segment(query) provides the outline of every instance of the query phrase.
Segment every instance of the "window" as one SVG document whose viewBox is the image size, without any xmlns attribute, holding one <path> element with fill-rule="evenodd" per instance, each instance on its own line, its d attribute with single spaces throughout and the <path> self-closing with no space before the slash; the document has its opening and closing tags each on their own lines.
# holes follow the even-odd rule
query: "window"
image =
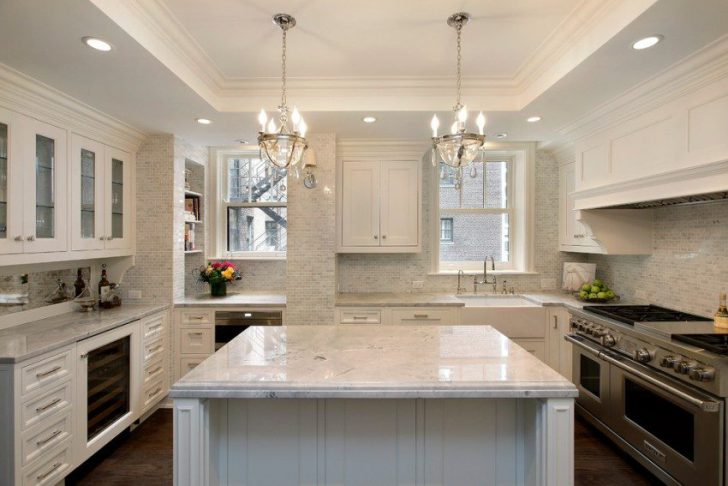
<svg viewBox="0 0 728 486">
<path fill-rule="evenodd" d="M 441 163 L 437 170 L 437 208 L 434 212 L 440 237 L 433 242 L 439 247 L 433 253 L 433 271 L 446 273 L 458 271 L 482 272 L 484 257 L 494 257 L 497 270 L 527 271 L 530 263 L 530 242 L 527 246 L 529 208 L 533 201 L 526 189 L 532 169 L 529 164 L 533 164 L 532 152 L 527 150 L 487 151 L 484 159 L 462 170 L 462 184 L 457 184 L 456 170 Z M 524 235 L 518 240 L 517 235 Z"/>
<path fill-rule="evenodd" d="M 287 213 L 287 170 L 273 170 L 260 160 L 257 153 L 247 154 L 231 154 L 220 159 L 221 185 L 223 190 L 222 217 L 226 225 L 226 240 L 224 246 L 226 256 L 260 258 L 258 257 L 279 258 L 285 256 L 286 248 Z"/>
<path fill-rule="evenodd" d="M 440 242 L 453 243 L 453 218 L 440 218 Z"/>
</svg>

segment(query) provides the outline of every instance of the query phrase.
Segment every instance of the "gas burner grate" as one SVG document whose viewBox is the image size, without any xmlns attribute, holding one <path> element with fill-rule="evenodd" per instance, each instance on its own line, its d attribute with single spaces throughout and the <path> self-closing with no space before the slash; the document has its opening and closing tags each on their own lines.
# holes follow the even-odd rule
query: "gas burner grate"
<svg viewBox="0 0 728 486">
<path fill-rule="evenodd" d="M 706 350 L 715 354 L 728 355 L 728 333 L 724 334 L 680 334 L 671 336 L 673 339 L 687 343 Z"/>
<path fill-rule="evenodd" d="M 709 321 L 710 319 L 704 317 L 678 311 L 653 305 L 594 305 L 590 306 L 584 306 L 584 310 L 589 312 L 607 317 L 627 324 L 632 325 L 636 322 L 673 322 L 677 323 L 689 321 Z"/>
</svg>

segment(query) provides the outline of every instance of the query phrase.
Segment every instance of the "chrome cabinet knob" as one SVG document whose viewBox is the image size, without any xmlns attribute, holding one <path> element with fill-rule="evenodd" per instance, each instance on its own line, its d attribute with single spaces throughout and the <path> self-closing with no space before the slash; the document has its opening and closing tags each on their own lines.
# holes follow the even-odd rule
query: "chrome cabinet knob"
<svg viewBox="0 0 728 486">
<path fill-rule="evenodd" d="M 15 237 L 14 240 L 19 242 L 22 241 L 23 241 L 23 239 L 22 235 L 19 235 Z"/>
<path fill-rule="evenodd" d="M 373 237 L 375 240 L 378 239 L 378 235 L 374 235 Z"/>
<path fill-rule="evenodd" d="M 668 356 L 663 357 L 661 361 L 660 362 L 660 366 L 666 368 L 674 368 L 680 361 L 680 359 L 676 357 L 671 355 L 666 355 Z"/>
<path fill-rule="evenodd" d="M 701 368 L 699 367 L 691 370 L 689 374 L 689 377 L 691 380 L 705 382 L 713 381 L 716 372 L 712 369 Z"/>
<path fill-rule="evenodd" d="M 386 237 L 386 233 L 385 235 L 382 235 L 382 239 L 386 239 L 387 235 Z"/>
<path fill-rule="evenodd" d="M 35 241 L 35 239 L 36 239 L 34 235 L 31 235 L 27 236 L 26 240 L 29 241 Z"/>
<path fill-rule="evenodd" d="M 634 359 L 639 362 L 642 363 L 646 363 L 652 360 L 652 355 L 647 349 L 643 348 L 639 349 L 634 352 Z"/>
</svg>

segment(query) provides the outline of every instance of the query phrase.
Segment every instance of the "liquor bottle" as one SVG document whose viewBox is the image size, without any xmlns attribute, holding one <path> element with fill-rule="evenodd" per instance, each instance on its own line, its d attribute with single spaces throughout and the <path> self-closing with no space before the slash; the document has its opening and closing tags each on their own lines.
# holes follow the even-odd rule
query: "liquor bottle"
<svg viewBox="0 0 728 486">
<path fill-rule="evenodd" d="M 728 328 L 728 310 L 726 302 L 726 293 L 721 293 L 719 297 L 719 308 L 714 317 L 714 326 L 722 328 Z"/>
<path fill-rule="evenodd" d="M 78 297 L 82 292 L 86 286 L 82 276 L 82 270 L 80 267 L 77 271 L 77 278 L 75 282 L 74 281 L 75 293 L 75 297 Z"/>
<path fill-rule="evenodd" d="M 98 285 L 99 303 L 102 304 L 105 300 L 106 295 L 109 293 L 111 286 L 111 282 L 107 279 L 107 275 L 105 265 L 102 265 L 102 269 L 101 278 Z"/>
</svg>

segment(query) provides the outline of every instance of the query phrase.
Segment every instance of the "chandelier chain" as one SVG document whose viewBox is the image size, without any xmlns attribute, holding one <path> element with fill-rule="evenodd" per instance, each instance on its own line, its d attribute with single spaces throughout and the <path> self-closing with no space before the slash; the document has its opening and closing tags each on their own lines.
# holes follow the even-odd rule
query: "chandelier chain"
<svg viewBox="0 0 728 486">
<path fill-rule="evenodd" d="M 281 59 L 282 67 L 282 79 L 281 110 L 281 118 L 283 122 L 287 121 L 287 58 L 286 54 L 287 48 L 287 30 L 283 28 L 282 37 L 282 55 Z"/>
<path fill-rule="evenodd" d="M 458 110 L 462 107 L 461 102 L 461 93 L 462 89 L 461 84 L 461 58 L 462 60 L 461 51 L 461 40 L 462 22 L 458 22 L 456 30 L 457 30 L 457 94 L 455 110 Z"/>
</svg>

